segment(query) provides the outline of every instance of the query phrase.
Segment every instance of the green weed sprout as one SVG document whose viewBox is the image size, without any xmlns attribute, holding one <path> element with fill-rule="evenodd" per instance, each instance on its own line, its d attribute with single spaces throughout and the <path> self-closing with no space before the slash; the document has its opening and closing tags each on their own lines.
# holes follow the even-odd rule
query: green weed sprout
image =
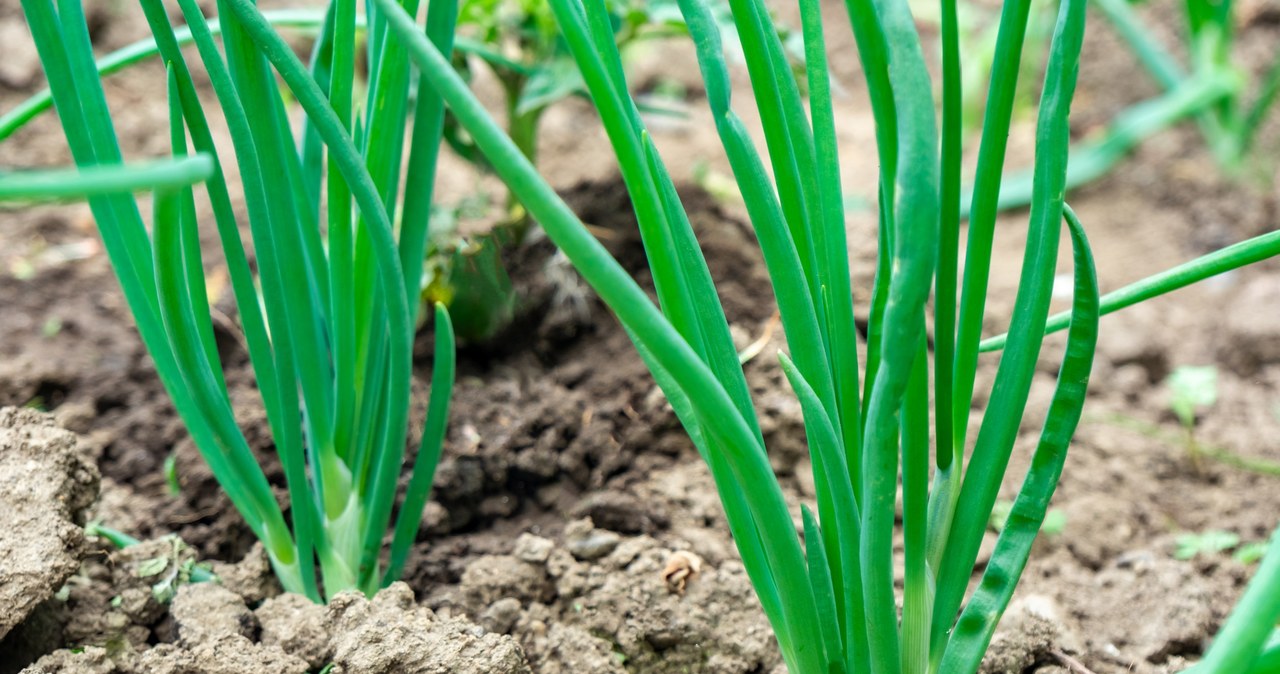
<svg viewBox="0 0 1280 674">
<path fill-rule="evenodd" d="M 1134 105 L 1118 114 L 1100 137 L 1082 143 L 1072 149 L 1067 184 L 1070 190 L 1102 177 L 1144 140 L 1184 119 L 1193 118 L 1219 166 L 1232 175 L 1241 174 L 1257 133 L 1280 94 L 1280 50 L 1260 83 L 1252 83 L 1232 55 L 1236 21 L 1235 4 L 1229 0 L 1185 0 L 1181 5 L 1185 22 L 1183 50 L 1190 56 L 1185 64 L 1163 47 L 1133 9 L 1131 0 L 1092 0 L 1096 6 L 1164 92 L 1153 98 Z M 1029 173 L 1011 174 L 999 200 L 1003 209 L 1029 204 L 1031 186 Z"/>
<path fill-rule="evenodd" d="M 1217 401 L 1217 368 L 1210 366 L 1184 366 L 1175 369 L 1170 375 L 1166 382 L 1170 397 L 1169 402 L 1170 408 L 1178 419 L 1184 430 L 1188 454 L 1194 465 L 1199 466 L 1201 453 L 1199 444 L 1195 436 L 1195 428 L 1198 411 L 1211 406 Z"/>
<path fill-rule="evenodd" d="M 702 65 L 709 103 L 764 253 L 793 358 L 781 355 L 783 367 L 802 404 L 818 488 L 817 512 L 803 508 L 803 545 L 769 461 L 719 300 L 674 185 L 631 100 L 600 0 L 552 0 L 552 6 L 605 125 L 633 201 L 655 282 L 660 311 L 602 248 L 502 131 L 396 0 L 375 0 L 395 34 L 491 163 L 549 235 L 618 316 L 711 470 L 742 559 L 791 672 L 975 672 L 1041 525 L 1079 415 L 1095 345 L 1099 300 L 1084 230 L 1064 203 L 1068 135 L 1066 122 L 1084 25 L 1084 2 L 1063 2 L 1055 29 L 1040 111 L 1036 187 L 1024 273 L 995 387 L 967 471 L 963 462 L 1000 177 L 1028 3 L 1006 3 L 982 139 L 966 267 L 957 308 L 960 183 L 959 55 L 952 6 L 944 5 L 944 75 L 941 155 L 929 80 L 915 27 L 905 2 L 847 2 L 876 114 L 881 168 L 881 242 L 865 375 L 856 358 L 838 163 L 819 8 L 816 0 L 801 1 L 810 102 L 807 114 L 762 3 L 745 0 L 731 2 L 764 126 L 772 177 L 730 104 L 729 78 L 713 21 L 699 0 L 680 2 Z M 979 585 L 961 613 L 976 554 L 1010 456 L 1045 330 L 1060 223 L 1065 217 L 1074 244 L 1076 282 L 1065 358 L 1044 431 L 1026 480 Z M 898 478 L 902 476 L 906 574 L 901 621 L 894 593 L 892 539 Z M 930 453 L 929 366 L 923 314 L 935 277 L 934 448 Z M 1224 262 L 1216 258 L 1155 282 L 1160 290 Z M 1256 646 L 1248 630 L 1219 649 L 1241 654 Z M 1271 607 L 1247 601 L 1241 610 L 1255 618 Z M 1231 254 L 1236 262 L 1256 254 L 1257 242 Z M 1236 671 L 1209 664 L 1205 672 Z"/>
<path fill-rule="evenodd" d="M 1182 366 L 1175 369 L 1166 380 L 1165 385 L 1168 392 L 1169 407 L 1179 422 L 1181 432 L 1171 432 L 1164 426 L 1148 422 L 1127 414 L 1115 413 L 1102 418 L 1107 422 L 1133 430 L 1147 437 L 1173 445 L 1182 444 L 1194 470 L 1202 471 L 1204 459 L 1209 459 L 1225 465 L 1264 475 L 1280 476 L 1280 464 L 1266 459 L 1243 455 L 1224 447 L 1205 444 L 1196 437 L 1195 428 L 1199 411 L 1216 403 L 1218 395 L 1217 385 L 1218 371 L 1214 366 Z"/>
<path fill-rule="evenodd" d="M 1221 530 L 1210 530 L 1200 533 L 1188 533 L 1178 536 L 1175 542 L 1176 548 L 1173 554 L 1175 559 L 1184 560 L 1190 560 L 1201 554 L 1214 554 L 1233 549 L 1241 543 L 1238 534 Z"/>
<path fill-rule="evenodd" d="M 353 105 L 355 0 L 340 0 L 330 5 L 311 69 L 300 70 L 310 86 L 293 92 L 309 113 L 323 107 L 297 140 L 289 127 L 284 97 L 257 47 L 253 28 L 235 19 L 234 2 L 219 1 L 223 50 L 219 48 L 196 0 L 178 2 L 229 126 L 248 208 L 248 223 L 260 273 L 252 274 L 220 159 L 184 55 L 161 0 L 140 1 L 167 70 L 172 162 L 201 165 L 258 387 L 286 479 L 288 518 L 238 426 L 211 329 L 192 179 L 157 190 L 150 231 L 131 196 L 101 192 L 89 199 L 103 241 L 145 345 L 179 414 L 218 481 L 264 547 L 284 588 L 317 600 L 353 588 L 369 594 L 398 578 L 416 534 L 442 444 L 454 370 L 453 342 L 447 312 L 437 307 L 435 363 L 426 425 L 385 559 L 382 544 L 391 521 L 408 435 L 412 341 L 443 105 L 427 91 L 416 107 L 402 198 L 399 166 L 409 120 L 410 67 L 402 51 L 375 31 L 369 43 L 375 76 L 359 119 Z M 22 0 L 24 8 L 74 160 L 86 174 L 110 176 L 122 160 L 79 0 Z M 455 9 L 443 7 L 436 23 L 450 36 Z M 277 55 L 291 50 L 268 26 Z M 391 222 L 399 206 L 398 240 Z M 188 134 L 197 154 L 189 155 Z"/>
<path fill-rule="evenodd" d="M 1172 372 L 1166 382 L 1170 395 L 1170 408 L 1183 426 L 1190 431 L 1195 425 L 1198 412 L 1202 409 L 1212 406 L 1217 400 L 1217 369 L 1212 366 L 1181 366 Z"/>
</svg>

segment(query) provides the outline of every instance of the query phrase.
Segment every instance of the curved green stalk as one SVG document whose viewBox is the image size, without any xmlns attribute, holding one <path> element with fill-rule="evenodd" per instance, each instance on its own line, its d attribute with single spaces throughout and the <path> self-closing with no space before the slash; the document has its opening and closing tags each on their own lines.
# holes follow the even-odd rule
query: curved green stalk
<svg viewBox="0 0 1280 674">
<path fill-rule="evenodd" d="M 1105 315 L 1161 295 L 1186 287 L 1202 280 L 1280 255 L 1280 230 L 1254 237 L 1192 260 L 1125 286 L 1101 297 L 1101 313 Z M 1059 313 L 1046 320 L 1044 332 L 1048 334 L 1062 330 L 1069 324 L 1070 313 Z M 981 350 L 986 352 L 1004 349 L 1008 337 L 1007 333 L 983 340 Z"/>
<path fill-rule="evenodd" d="M 1075 277 L 1070 329 L 1066 351 L 1055 391 L 1037 448 L 1008 520 L 997 541 L 995 550 L 983 573 L 982 580 L 956 624 L 943 655 L 941 671 L 970 672 L 977 671 L 1001 616 L 1008 605 L 1043 521 L 1066 460 L 1069 443 L 1079 422 L 1086 395 L 1097 339 L 1099 308 L 1098 286 L 1093 258 L 1083 227 L 1069 207 L 1064 207 L 1064 215 L 1070 231 L 1074 251 Z"/>
<path fill-rule="evenodd" d="M 206 154 L 192 155 L 123 165 L 62 169 L 0 172 L 0 201 L 37 201 L 78 199 L 122 192 L 167 191 L 205 181 L 213 177 L 215 166 L 213 159 Z"/>
<path fill-rule="evenodd" d="M 381 582 L 384 587 L 399 579 L 411 545 L 420 527 L 423 512 L 442 450 L 455 375 L 456 361 L 454 334 L 448 311 L 438 303 L 435 307 L 435 341 L 432 378 L 426 420 L 404 501 L 396 520 L 388 567 Z"/>
</svg>

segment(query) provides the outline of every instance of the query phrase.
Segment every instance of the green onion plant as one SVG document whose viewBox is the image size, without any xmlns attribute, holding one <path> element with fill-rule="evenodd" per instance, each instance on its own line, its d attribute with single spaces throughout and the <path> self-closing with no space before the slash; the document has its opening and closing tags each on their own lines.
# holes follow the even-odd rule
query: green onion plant
<svg viewBox="0 0 1280 674">
<path fill-rule="evenodd" d="M 1165 94 L 1161 106 L 1169 110 L 1164 116 L 1173 119 L 1188 115 L 1193 116 L 1215 158 L 1224 169 L 1239 171 L 1280 91 L 1280 50 L 1271 55 L 1272 62 L 1260 82 L 1251 84 L 1243 65 L 1236 61 L 1233 49 L 1238 16 L 1234 2 L 1215 0 L 1185 0 L 1181 5 L 1183 47 L 1188 57 L 1182 62 L 1161 45 L 1130 4 L 1122 0 L 1095 0 L 1096 5 Z M 1185 99 L 1182 105 L 1172 103 L 1177 98 Z M 1199 97 L 1187 92 L 1202 91 Z"/>
<path fill-rule="evenodd" d="M 918 34 L 905 1 L 847 3 L 875 111 L 881 171 L 880 248 L 866 366 L 858 364 L 835 132 L 819 4 L 801 1 L 810 101 L 806 110 L 764 5 L 754 0 L 731 1 L 764 128 L 767 153 L 757 151 L 731 104 L 728 72 L 715 23 L 698 0 L 680 2 L 700 59 L 710 107 L 764 253 L 791 352 L 781 363 L 803 406 L 818 490 L 816 511 L 806 508 L 798 530 L 773 472 L 715 289 L 670 176 L 631 99 L 600 1 L 552 0 L 552 6 L 605 125 L 636 209 L 661 312 L 600 247 L 469 93 L 444 58 L 394 0 L 377 0 L 391 27 L 458 119 L 536 219 L 617 314 L 710 467 L 740 553 L 791 672 L 975 672 L 1044 516 L 1081 410 L 1096 337 L 1098 298 L 1092 260 L 1082 227 L 1064 206 L 1068 114 L 1083 33 L 1084 2 L 1064 1 L 1054 33 L 1039 124 L 1037 196 L 1014 322 L 992 399 L 966 470 L 966 439 L 990 261 L 995 205 L 1029 3 L 1006 4 L 981 147 L 979 214 L 972 223 L 963 277 L 958 262 L 960 183 L 958 57 L 954 20 L 946 22 L 941 152 L 931 84 Z M 980 544 L 1014 443 L 1042 341 L 1064 216 L 1073 242 L 1076 283 L 1070 336 L 1057 391 L 1033 465 L 977 591 L 960 613 Z M 893 583 L 895 499 L 902 478 L 907 577 L 900 620 Z M 925 331 L 926 302 L 933 293 L 936 330 L 932 366 Z"/>
<path fill-rule="evenodd" d="M 317 601 L 347 589 L 372 593 L 398 578 L 414 541 L 443 441 L 454 368 L 453 341 L 447 311 L 435 309 L 435 360 L 426 424 L 397 516 L 392 518 L 407 441 L 414 325 L 443 108 L 429 93 L 412 110 L 405 104 L 412 75 L 399 43 L 382 40 L 384 27 L 375 20 L 368 46 L 374 77 L 362 106 L 355 106 L 353 86 L 357 26 L 355 0 L 338 0 L 328 8 L 310 67 L 300 67 L 293 95 L 310 113 L 299 135 L 291 127 L 285 100 L 264 54 L 294 54 L 250 3 L 221 0 L 221 47 L 195 0 L 177 2 L 231 132 L 258 273 L 253 274 L 221 159 L 167 9 L 160 0 L 140 0 L 166 71 L 172 180 L 157 187 L 149 228 L 130 195 L 95 188 L 89 203 L 138 329 L 177 411 L 228 497 L 262 543 L 283 586 Z M 120 171 L 121 154 L 79 0 L 23 0 L 23 5 L 72 154 L 86 179 L 118 183 L 139 173 Z M 254 372 L 285 479 L 284 508 L 239 427 L 211 327 L 192 171 L 199 169 L 206 189 Z M 442 48 L 446 49 L 456 8 L 437 3 Z M 402 183 L 399 169 L 409 127 L 409 177 Z M 14 126 L 36 114 L 25 105 Z M 391 527 L 390 550 L 384 555 L 384 538 Z"/>
<path fill-rule="evenodd" d="M 1062 2 L 1051 44 L 1038 124 L 1035 187 L 1022 280 L 997 379 L 971 454 L 965 452 L 1001 173 L 1028 3 L 1006 2 L 985 115 L 965 266 L 958 264 L 960 197 L 959 58 L 952 7 L 944 7 L 941 141 L 920 40 L 905 2 L 847 2 L 875 113 L 881 173 L 880 243 L 866 364 L 857 363 L 838 160 L 820 11 L 817 0 L 801 0 L 810 101 L 806 111 L 762 2 L 731 1 L 768 147 L 760 154 L 731 105 L 728 73 L 715 25 L 699 0 L 680 2 L 701 62 L 709 105 L 764 253 L 792 355 L 780 361 L 802 404 L 817 486 L 816 512 L 806 507 L 798 531 L 774 474 L 711 278 L 671 179 L 631 97 L 600 0 L 552 0 L 553 8 L 607 130 L 634 204 L 655 283 L 657 308 L 603 250 L 492 120 L 396 0 L 375 0 L 426 77 L 533 216 L 617 314 L 711 470 L 744 564 L 791 672 L 974 672 L 1012 594 L 1056 485 L 1084 399 L 1101 307 L 1084 229 L 1064 202 L 1068 152 L 1067 120 L 1084 28 L 1084 2 Z M 1075 292 L 1058 386 L 1032 464 L 980 583 L 964 603 L 977 552 L 1011 454 L 1044 334 L 1060 229 L 1065 218 L 1073 246 Z M 906 574 L 900 615 L 893 585 L 893 533 L 899 480 L 902 486 Z M 1254 630 L 1237 640 L 1219 639 L 1223 651 L 1257 653 Z M 932 364 L 925 332 L 925 310 L 932 290 L 935 329 Z M 1161 293 L 1187 277 L 1183 270 L 1154 282 Z M 1233 671 L 1209 663 L 1204 671 Z"/>
</svg>

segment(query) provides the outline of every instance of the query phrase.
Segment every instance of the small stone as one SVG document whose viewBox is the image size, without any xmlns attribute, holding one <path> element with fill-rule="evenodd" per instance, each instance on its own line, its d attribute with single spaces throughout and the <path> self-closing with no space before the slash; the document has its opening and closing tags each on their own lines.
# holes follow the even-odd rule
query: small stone
<svg viewBox="0 0 1280 674">
<path fill-rule="evenodd" d="M 501 634 L 509 634 L 519 618 L 522 608 L 521 603 L 517 599 L 508 597 L 496 601 L 479 616 L 479 623 L 488 631 Z"/>
<path fill-rule="evenodd" d="M 502 598 L 513 597 L 523 601 L 544 601 L 550 599 L 551 588 L 546 569 L 539 565 L 529 563 L 509 555 L 487 555 L 479 558 L 469 564 L 462 574 L 460 589 L 474 610 L 485 607 Z"/>
<path fill-rule="evenodd" d="M 530 534 L 524 532 L 517 540 L 512 554 L 523 561 L 535 564 L 542 564 L 546 562 L 554 548 L 554 544 L 551 540 Z"/>
<path fill-rule="evenodd" d="M 30 87 L 36 82 L 41 70 L 39 58 L 32 41 L 20 21 L 14 20 L 0 21 L 0 43 L 5 44 L 5 58 L 0 60 L 0 83 L 11 89 L 21 90 Z"/>
<path fill-rule="evenodd" d="M 575 558 L 584 561 L 596 560 L 607 555 L 615 549 L 621 541 L 621 537 L 614 532 L 603 530 L 596 530 L 581 538 L 576 538 L 566 541 L 566 546 Z"/>
</svg>

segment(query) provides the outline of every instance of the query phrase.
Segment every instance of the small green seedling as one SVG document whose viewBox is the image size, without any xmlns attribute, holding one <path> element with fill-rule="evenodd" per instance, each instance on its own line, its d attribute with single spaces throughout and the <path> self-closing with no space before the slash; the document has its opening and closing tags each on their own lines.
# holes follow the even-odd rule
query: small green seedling
<svg viewBox="0 0 1280 674">
<path fill-rule="evenodd" d="M 87 537 L 100 538 L 118 549 L 128 548 L 140 544 L 139 540 L 120 531 L 104 525 L 97 521 L 91 521 L 85 527 L 84 532 Z M 210 567 L 202 563 L 192 563 L 184 571 L 189 582 L 207 582 L 217 580 Z M 171 537 L 175 543 L 174 559 L 180 559 L 177 553 L 181 551 L 185 545 L 182 541 L 176 537 Z M 150 559 L 148 569 L 154 568 L 159 563 Z M 139 572 L 140 577 L 145 577 L 154 573 L 143 574 Z M 162 560 L 170 559 L 167 557 L 156 558 Z"/>
<path fill-rule="evenodd" d="M 1203 453 L 1195 434 L 1195 429 L 1198 413 L 1214 405 L 1218 398 L 1218 370 L 1212 366 L 1183 366 L 1174 370 L 1165 382 L 1169 393 L 1169 407 L 1181 423 L 1184 433 L 1186 450 L 1194 466 L 1199 470 L 1202 466 Z"/>
<path fill-rule="evenodd" d="M 188 555 L 183 554 L 188 546 L 175 536 L 168 536 L 171 548 L 168 554 L 145 560 L 139 563 L 134 575 L 150 582 L 153 597 L 162 604 L 171 601 L 182 585 L 203 580 L 209 573 L 208 566 L 198 564 Z"/>
<path fill-rule="evenodd" d="M 1255 541 L 1239 546 L 1232 556 L 1237 562 L 1247 565 L 1252 565 L 1258 563 L 1264 558 L 1267 550 L 1267 543 L 1264 541 Z"/>
<path fill-rule="evenodd" d="M 988 526 L 994 531 L 998 533 L 1003 531 L 1013 510 L 1014 501 L 1006 499 L 998 499 L 994 505 Z M 1039 530 L 1043 534 L 1053 536 L 1060 535 L 1065 529 L 1067 522 L 1066 514 L 1059 509 L 1054 508 L 1047 511 Z"/>
<path fill-rule="evenodd" d="M 1176 369 L 1171 373 L 1166 382 L 1170 395 L 1170 407 L 1185 428 L 1191 428 L 1195 425 L 1198 412 L 1215 404 L 1218 397 L 1218 370 L 1212 366 L 1184 366 Z"/>
<path fill-rule="evenodd" d="M 162 468 L 167 487 L 167 491 L 170 496 L 178 496 L 181 492 L 181 482 L 177 470 L 177 459 L 176 452 L 171 452 L 166 456 Z"/>
<path fill-rule="evenodd" d="M 1201 533 L 1188 533 L 1178 536 L 1175 541 L 1176 547 L 1173 555 L 1175 559 L 1184 560 L 1189 560 L 1201 555 L 1211 555 L 1231 550 L 1240 544 L 1240 537 L 1235 533 L 1219 530 L 1209 530 Z"/>
</svg>

